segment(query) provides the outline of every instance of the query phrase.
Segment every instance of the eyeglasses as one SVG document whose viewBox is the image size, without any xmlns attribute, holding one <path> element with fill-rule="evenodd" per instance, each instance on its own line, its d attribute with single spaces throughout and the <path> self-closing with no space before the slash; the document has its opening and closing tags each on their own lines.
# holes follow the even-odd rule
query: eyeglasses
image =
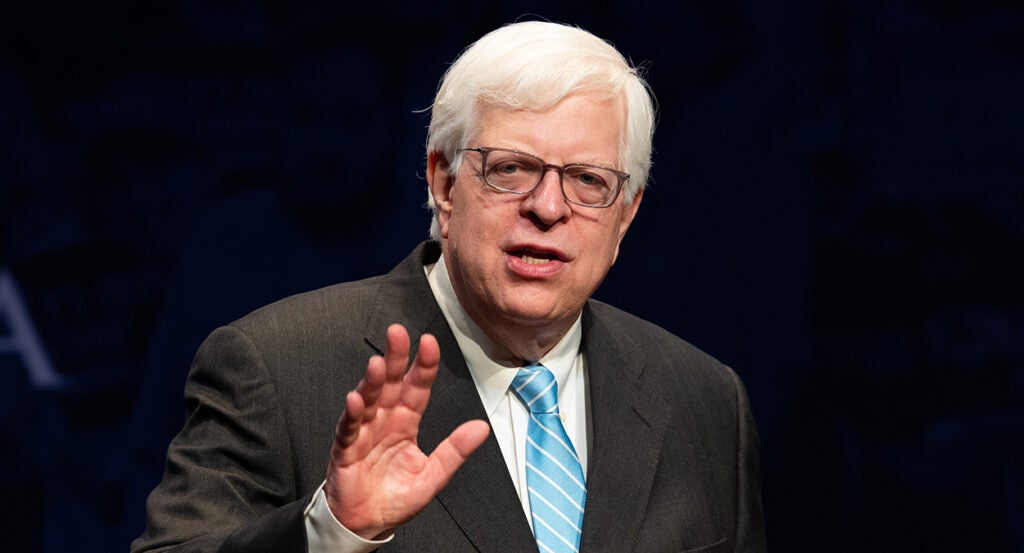
<svg viewBox="0 0 1024 553">
<path fill-rule="evenodd" d="M 603 167 L 579 163 L 562 166 L 548 164 L 540 158 L 533 155 L 508 149 L 480 147 L 476 148 L 461 148 L 458 152 L 471 151 L 481 154 L 482 179 L 485 184 L 498 191 L 522 195 L 532 192 L 541 182 L 547 171 L 553 170 L 559 173 L 563 195 L 568 202 L 584 207 L 603 208 L 610 206 L 616 199 L 624 183 L 630 176 L 626 173 Z"/>
</svg>

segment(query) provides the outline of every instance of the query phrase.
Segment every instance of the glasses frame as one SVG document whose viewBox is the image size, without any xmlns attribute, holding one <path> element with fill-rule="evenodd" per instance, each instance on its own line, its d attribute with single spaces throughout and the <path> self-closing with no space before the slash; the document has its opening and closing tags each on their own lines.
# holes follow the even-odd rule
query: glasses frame
<svg viewBox="0 0 1024 553">
<path fill-rule="evenodd" d="M 481 153 L 481 180 L 489 187 L 500 192 L 521 195 L 526 195 L 532 193 L 540 185 L 548 171 L 555 171 L 559 174 L 561 191 L 566 202 L 578 206 L 592 208 L 606 208 L 614 204 L 622 190 L 625 183 L 631 176 L 627 173 L 603 166 L 581 163 L 573 163 L 562 166 L 550 164 L 538 156 L 517 150 L 504 148 L 476 147 L 472 148 L 459 148 L 456 153 L 468 151 Z M 528 157 L 537 161 L 541 167 L 540 178 L 530 189 L 521 191 L 511 190 L 497 186 L 489 182 L 487 178 L 486 163 L 487 155 L 492 152 L 506 152 Z M 564 181 L 564 171 L 575 167 L 598 169 L 610 172 L 617 177 L 617 184 L 614 192 L 605 204 L 586 204 L 570 199 L 566 192 Z"/>
</svg>

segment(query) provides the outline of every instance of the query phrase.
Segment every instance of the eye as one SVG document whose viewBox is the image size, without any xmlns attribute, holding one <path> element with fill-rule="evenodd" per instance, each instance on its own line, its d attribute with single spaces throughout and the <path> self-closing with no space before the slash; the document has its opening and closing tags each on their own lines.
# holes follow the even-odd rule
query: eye
<svg viewBox="0 0 1024 553">
<path fill-rule="evenodd" d="M 585 187 L 603 188 L 608 186 L 608 177 L 604 175 L 600 169 L 594 168 L 582 167 L 578 167 L 567 168 L 566 173 L 572 178 L 574 182 Z"/>
<path fill-rule="evenodd" d="M 488 161 L 487 174 L 489 178 L 504 180 L 513 179 L 517 180 L 522 179 L 530 180 L 539 170 L 540 164 L 533 160 L 524 156 L 503 152 L 492 152 L 491 157 Z"/>
<path fill-rule="evenodd" d="M 522 169 L 521 165 L 514 161 L 503 161 L 493 166 L 491 171 L 505 175 L 513 174 Z"/>
</svg>

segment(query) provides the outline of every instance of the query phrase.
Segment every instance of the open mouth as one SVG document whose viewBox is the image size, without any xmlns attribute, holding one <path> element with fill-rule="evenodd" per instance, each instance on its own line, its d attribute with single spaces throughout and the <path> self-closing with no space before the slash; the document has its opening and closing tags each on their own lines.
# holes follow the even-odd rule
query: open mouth
<svg viewBox="0 0 1024 553">
<path fill-rule="evenodd" d="M 536 265 L 548 263 L 554 261 L 565 261 L 557 252 L 541 250 L 530 248 L 520 248 L 509 251 L 509 254 L 518 258 L 523 262 L 530 265 Z"/>
</svg>

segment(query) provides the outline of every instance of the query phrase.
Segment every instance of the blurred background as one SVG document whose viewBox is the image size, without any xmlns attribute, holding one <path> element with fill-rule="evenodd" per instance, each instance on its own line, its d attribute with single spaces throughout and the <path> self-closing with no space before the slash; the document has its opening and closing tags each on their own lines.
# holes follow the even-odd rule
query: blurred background
<svg viewBox="0 0 1024 553">
<path fill-rule="evenodd" d="M 147 2 L 25 2 L 0 8 L 0 498 L 0 530 L 6 551 L 121 552 L 143 530 L 145 497 L 160 478 L 166 446 L 183 421 L 182 388 L 193 353 L 209 331 L 281 296 L 387 271 L 427 235 L 423 147 L 429 107 L 438 79 L 462 48 L 486 32 L 527 13 L 579 25 L 609 40 L 647 70 L 661 107 L 651 185 L 619 259 L 597 297 L 654 321 L 734 366 L 747 384 L 761 434 L 769 546 L 775 551 L 1024 551 L 1024 184 L 1024 6 L 1015 1 L 795 1 L 450 2 L 401 6 L 338 2 L 175 0 Z"/>
</svg>

